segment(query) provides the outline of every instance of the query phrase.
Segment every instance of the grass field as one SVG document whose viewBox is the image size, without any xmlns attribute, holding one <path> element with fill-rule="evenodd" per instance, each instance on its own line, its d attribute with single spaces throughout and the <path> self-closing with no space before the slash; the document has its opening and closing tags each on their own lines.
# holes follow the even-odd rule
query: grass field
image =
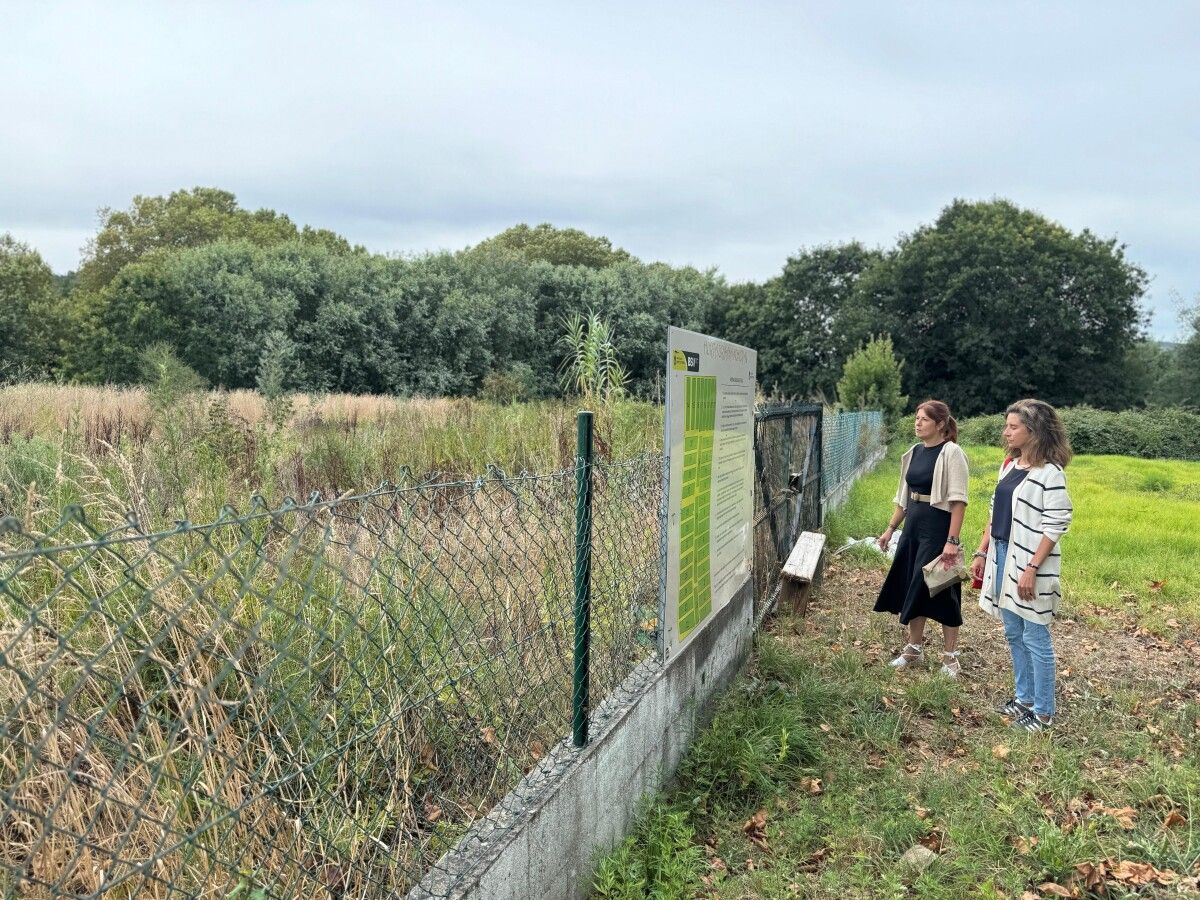
<svg viewBox="0 0 1200 900">
<path fill-rule="evenodd" d="M 1069 617 L 1055 625 L 1061 665 L 1059 726 L 1045 735 L 1014 732 L 993 710 L 1011 691 L 1006 648 L 998 627 L 975 608 L 965 609 L 963 678 L 953 683 L 928 668 L 898 675 L 885 665 L 903 641 L 893 618 L 869 612 L 883 575 L 876 565 L 837 559 L 805 620 L 782 616 L 762 635 L 750 669 L 722 700 L 712 725 L 698 737 L 670 788 L 645 811 L 634 834 L 599 864 L 593 896 L 619 900 L 656 897 L 757 898 L 933 898 L 1174 897 L 1200 894 L 1200 640 L 1167 641 L 1148 634 L 1123 612 L 1114 612 L 1106 633 Z M 905 860 L 924 852 L 925 863 Z"/>
<path fill-rule="evenodd" d="M 1159 632 L 1195 628 L 1200 622 L 1200 462 L 1146 460 L 1113 456 L 1078 456 L 1067 469 L 1068 485 L 1075 511 L 1070 532 L 1063 541 L 1064 602 L 1067 609 L 1102 623 L 1109 610 L 1124 609 L 1135 612 L 1144 626 Z M 846 506 L 827 517 L 831 546 L 840 546 L 847 539 L 880 534 L 891 512 L 898 477 L 897 456 L 895 451 L 874 472 L 857 483 Z M 978 546 L 1002 454 L 995 448 L 967 447 L 972 472 L 971 497 L 963 530 L 964 547 L 970 552 Z"/>
<path fill-rule="evenodd" d="M 768 898 L 921 898 L 1170 897 L 1200 894 L 1200 464 L 1084 455 L 1066 470 L 1076 517 L 1064 544 L 1065 609 L 1055 628 L 1060 664 L 1058 728 L 1044 736 L 1013 732 L 993 710 L 1011 695 L 1010 661 L 999 627 L 964 596 L 963 677 L 954 683 L 927 669 L 898 675 L 885 665 L 904 642 L 894 618 L 870 612 L 887 566 L 881 554 L 859 547 L 834 559 L 807 618 L 779 617 L 762 637 L 748 672 L 721 702 L 712 725 L 699 736 L 671 785 L 641 816 L 636 832 L 598 866 L 593 895 L 618 900 L 653 897 Z M 880 533 L 892 509 L 899 453 L 895 452 L 855 487 L 847 504 L 828 518 L 830 545 Z M 964 541 L 972 550 L 983 526 L 1002 453 L 969 447 L 973 476 Z M 926 851 L 927 864 L 905 860 Z"/>
</svg>

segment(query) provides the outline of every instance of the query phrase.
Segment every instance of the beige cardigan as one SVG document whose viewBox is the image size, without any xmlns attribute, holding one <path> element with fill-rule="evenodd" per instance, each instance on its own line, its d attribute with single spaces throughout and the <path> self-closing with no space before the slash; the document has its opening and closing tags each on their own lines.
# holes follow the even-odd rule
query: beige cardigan
<svg viewBox="0 0 1200 900">
<path fill-rule="evenodd" d="M 934 467 L 930 506 L 949 512 L 951 502 L 968 502 L 968 490 L 969 474 L 966 453 L 955 442 L 947 441 L 943 447 Z M 907 510 L 909 490 L 906 479 L 913 452 L 918 445 L 914 444 L 904 455 L 901 460 L 899 485 L 894 503 Z"/>
</svg>

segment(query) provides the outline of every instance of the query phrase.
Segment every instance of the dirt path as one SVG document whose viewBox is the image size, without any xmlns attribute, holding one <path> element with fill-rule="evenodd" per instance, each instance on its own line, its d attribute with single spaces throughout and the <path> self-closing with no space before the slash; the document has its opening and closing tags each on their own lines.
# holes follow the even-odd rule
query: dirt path
<svg viewBox="0 0 1200 900">
<path fill-rule="evenodd" d="M 1087 733 L 1100 717 L 1114 727 L 1149 732 L 1154 746 L 1174 758 L 1198 752 L 1187 737 L 1150 721 L 1163 722 L 1164 714 L 1188 715 L 1189 732 L 1200 729 L 1200 636 L 1180 633 L 1171 641 L 1140 628 L 1133 618 L 1100 610 L 1090 610 L 1091 623 L 1076 614 L 1066 614 L 1053 625 L 1058 665 L 1058 712 L 1056 718 L 1055 743 L 1087 744 Z M 816 592 L 805 618 L 783 616 L 776 620 L 775 630 L 802 653 L 805 642 L 822 641 L 831 649 L 853 648 L 885 667 L 907 640 L 897 618 L 871 611 L 885 572 L 835 558 L 828 566 L 822 588 Z M 992 710 L 1012 696 L 1012 667 L 1001 625 L 978 608 L 978 592 L 963 590 L 964 621 L 959 637 L 961 667 L 959 707 L 954 710 L 957 738 L 965 739 L 972 726 L 996 720 Z M 932 622 L 926 633 L 925 667 L 911 673 L 898 673 L 897 686 L 940 666 L 941 627 Z M 910 748 L 919 749 L 922 742 L 915 740 Z"/>
<path fill-rule="evenodd" d="M 1136 704 L 1182 704 L 1200 699 L 1200 636 L 1178 632 L 1172 641 L 1139 628 L 1135 620 L 1108 610 L 1092 609 L 1085 613 L 1103 624 L 1100 628 L 1075 615 L 1064 615 L 1052 626 L 1059 668 L 1059 716 L 1065 729 L 1073 716 L 1130 694 Z M 816 594 L 805 619 L 780 618 L 780 628 L 864 650 L 869 657 L 886 666 L 906 641 L 896 617 L 871 611 L 885 572 L 861 567 L 835 559 L 828 565 L 823 586 Z M 990 705 L 1011 695 L 1011 664 L 1000 624 L 979 609 L 976 590 L 964 590 L 964 624 L 960 633 L 962 689 Z M 938 668 L 941 643 L 940 627 L 931 622 L 927 630 L 926 667 Z"/>
</svg>

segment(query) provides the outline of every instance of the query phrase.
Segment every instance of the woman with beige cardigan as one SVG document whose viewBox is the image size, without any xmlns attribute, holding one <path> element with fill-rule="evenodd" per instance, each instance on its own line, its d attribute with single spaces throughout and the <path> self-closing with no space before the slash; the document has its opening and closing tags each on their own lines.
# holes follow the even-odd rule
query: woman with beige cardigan
<svg viewBox="0 0 1200 900">
<path fill-rule="evenodd" d="M 960 586 L 955 584 L 931 597 L 921 567 L 938 558 L 948 568 L 958 562 L 961 552 L 960 533 L 968 497 L 968 465 L 965 453 L 957 444 L 957 424 L 945 402 L 930 399 L 917 406 L 914 429 L 918 441 L 901 459 L 900 483 L 895 499 L 895 508 L 888 526 L 879 539 L 879 547 L 885 550 L 898 524 L 905 522 L 892 564 L 873 610 L 898 615 L 900 623 L 908 628 L 908 643 L 890 666 L 901 670 L 922 660 L 926 619 L 932 619 L 942 624 L 944 640 L 942 674 L 955 679 L 960 673 L 957 645 L 958 631 L 962 623 Z"/>
</svg>

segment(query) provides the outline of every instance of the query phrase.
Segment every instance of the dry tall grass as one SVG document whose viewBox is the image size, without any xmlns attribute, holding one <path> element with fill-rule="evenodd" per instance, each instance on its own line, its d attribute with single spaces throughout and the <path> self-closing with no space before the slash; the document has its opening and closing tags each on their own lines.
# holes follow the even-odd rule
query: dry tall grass
<svg viewBox="0 0 1200 900">
<path fill-rule="evenodd" d="M 575 451 L 575 405 L 563 400 L 504 406 L 467 399 L 406 399 L 339 395 L 291 397 L 275 404 L 252 392 L 240 391 L 165 397 L 153 390 L 31 385 L 0 387 L 0 512 L 50 528 L 62 507 L 73 503 L 85 508 L 93 520 L 120 523 L 131 509 L 144 528 L 157 529 L 179 519 L 202 521 L 215 517 L 223 505 L 242 506 L 255 493 L 276 504 L 288 496 L 303 500 L 315 492 L 333 496 L 408 479 L 472 477 L 494 465 L 509 473 L 556 471 L 571 465 Z M 630 401 L 605 407 L 598 418 L 597 436 L 601 457 L 622 457 L 661 449 L 661 409 Z"/>
<path fill-rule="evenodd" d="M 0 387 L 0 428 L 25 434 L 51 437 L 89 421 L 121 420 L 133 427 L 149 427 L 152 417 L 150 391 L 144 387 L 107 387 L 29 383 Z M 308 395 L 295 393 L 292 397 L 292 411 L 288 424 L 295 425 L 316 420 L 351 422 L 364 424 L 392 420 L 434 428 L 444 426 L 458 410 L 474 402 L 447 398 L 411 399 L 382 396 L 339 394 Z M 268 417 L 268 403 L 261 394 L 246 389 L 213 393 L 209 397 L 224 396 L 232 415 L 251 425 L 262 423 Z"/>
<path fill-rule="evenodd" d="M 260 890 L 267 896 L 385 897 L 401 894 L 568 729 L 571 678 L 572 474 L 373 494 L 364 498 L 274 514 L 258 511 L 217 525 L 146 538 L 125 527 L 126 542 L 94 546 L 92 529 L 68 519 L 53 540 L 76 548 L 34 553 L 28 535 L 0 535 L 0 721 L 8 738 L 0 758 L 0 887 L 6 895 L 53 898 L 106 891 L 113 897 L 221 897 Z M 645 628 L 657 595 L 659 459 L 653 457 L 603 470 L 597 484 L 594 633 L 595 697 L 601 697 L 651 648 Z"/>
</svg>

